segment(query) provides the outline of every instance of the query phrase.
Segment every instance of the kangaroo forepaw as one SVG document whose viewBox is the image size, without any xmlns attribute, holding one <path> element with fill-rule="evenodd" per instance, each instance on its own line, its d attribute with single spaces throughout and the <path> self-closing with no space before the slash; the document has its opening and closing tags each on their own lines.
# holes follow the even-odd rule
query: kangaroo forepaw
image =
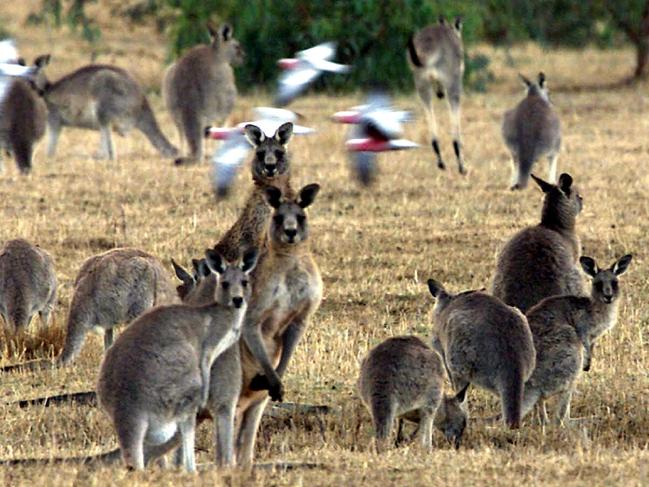
<svg viewBox="0 0 649 487">
<path fill-rule="evenodd" d="M 258 374 L 250 381 L 249 389 L 253 391 L 270 390 L 270 385 L 268 380 L 265 375 Z"/>
</svg>

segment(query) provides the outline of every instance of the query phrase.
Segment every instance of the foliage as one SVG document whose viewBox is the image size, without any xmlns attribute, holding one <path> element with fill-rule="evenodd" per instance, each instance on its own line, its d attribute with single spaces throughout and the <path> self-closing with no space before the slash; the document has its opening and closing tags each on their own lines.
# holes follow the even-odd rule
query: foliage
<svg viewBox="0 0 649 487">
<path fill-rule="evenodd" d="M 67 8 L 64 7 L 64 0 L 42 0 L 41 11 L 31 13 L 28 17 L 27 22 L 33 24 L 39 24 L 48 23 L 59 29 L 64 21 L 72 31 L 81 30 L 81 37 L 86 41 L 92 45 L 96 45 L 101 37 L 101 32 L 95 22 L 86 15 L 84 6 L 88 3 L 93 3 L 98 0 L 74 0 L 67 2 Z"/>
</svg>

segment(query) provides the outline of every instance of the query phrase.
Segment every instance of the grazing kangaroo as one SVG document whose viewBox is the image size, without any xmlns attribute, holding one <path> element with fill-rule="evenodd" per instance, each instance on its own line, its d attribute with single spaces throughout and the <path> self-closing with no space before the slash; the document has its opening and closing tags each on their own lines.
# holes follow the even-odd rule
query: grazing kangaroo
<svg viewBox="0 0 649 487">
<path fill-rule="evenodd" d="M 166 271 L 160 262 L 154 257 L 140 250 L 128 248 L 119 248 L 91 257 L 84 262 L 76 278 L 74 285 L 74 293 L 70 307 L 65 344 L 59 359 L 60 363 L 67 364 L 74 360 L 79 353 L 88 332 L 93 328 L 103 330 L 105 351 L 111 346 L 113 339 L 113 328 L 119 324 L 129 323 L 151 307 L 176 301 L 174 290 Z"/>
<path fill-rule="evenodd" d="M 460 391 L 473 384 L 485 389 L 499 396 L 505 423 L 512 429 L 519 428 L 522 416 L 522 404 L 525 382 L 532 375 L 535 365 L 535 352 L 532 335 L 525 316 L 517 309 L 506 305 L 496 298 L 479 291 L 472 291 L 455 294 L 449 293 L 438 283 L 430 278 L 428 282 L 429 291 L 436 300 L 434 311 L 435 335 L 432 347 L 440 352 L 455 390 Z"/>
<path fill-rule="evenodd" d="M 188 471 L 195 472 L 194 439 L 197 410 L 206 404 L 209 392 L 210 370 L 216 358 L 238 341 L 249 297 L 248 276 L 256 264 L 257 256 L 254 252 L 235 265 L 227 265 L 220 258 L 214 272 L 229 276 L 215 289 L 214 302 L 203 306 L 175 305 L 157 307 L 141 316 L 121 335 L 107 352 L 101 367 L 97 388 L 98 399 L 101 406 L 111 418 L 117 434 L 124 461 L 127 466 L 140 470 L 145 467 L 145 445 L 163 445 L 180 432 L 183 463 Z"/>
<path fill-rule="evenodd" d="M 141 131 L 163 157 L 173 157 L 177 155 L 177 149 L 169 142 L 161 131 L 142 88 L 138 82 L 124 69 L 108 65 L 93 64 L 82 67 L 51 84 L 42 72 L 37 79 L 37 86 L 41 90 L 48 109 L 48 145 L 47 156 L 54 157 L 61 129 L 65 126 L 99 130 L 101 135 L 100 149 L 98 157 L 112 160 L 116 158 L 111 133 L 111 127 L 121 135 L 126 135 L 134 126 Z"/>
<path fill-rule="evenodd" d="M 538 83 L 533 83 L 526 78 L 520 75 L 527 88 L 527 95 L 516 107 L 508 111 L 504 115 L 502 126 L 502 136 L 512 156 L 512 190 L 526 188 L 534 162 L 544 156 L 548 156 L 549 166 L 548 180 L 552 183 L 556 182 L 557 161 L 561 143 L 561 133 L 559 119 L 550 101 L 545 84 L 545 76 L 542 72 L 538 74 Z"/>
<path fill-rule="evenodd" d="M 0 109 L 0 150 L 5 149 L 12 154 L 21 173 L 26 174 L 31 171 L 34 148 L 37 143 L 44 135 L 47 117 L 47 108 L 36 87 L 35 83 L 29 80 L 16 78 L 11 84 Z M 49 63 L 50 55 L 36 57 L 33 66 L 35 75 Z M 3 168 L 0 153 L 0 173 Z"/>
<path fill-rule="evenodd" d="M 433 425 L 443 432 L 447 440 L 459 448 L 467 420 L 464 404 L 466 388 L 454 396 L 443 395 L 445 370 L 438 352 L 431 349 L 418 338 L 413 336 L 401 336 L 388 339 L 372 349 L 362 361 L 358 387 L 362 400 L 372 416 L 375 430 L 377 451 L 384 450 L 396 417 L 401 424 L 401 417 L 418 422 L 419 426 L 417 431 L 421 447 L 431 450 Z"/>
<path fill-rule="evenodd" d="M 225 23 L 217 32 L 208 27 L 211 38 L 210 45 L 198 46 L 189 50 L 167 69 L 163 81 L 163 92 L 167 107 L 182 139 L 186 140 L 189 146 L 189 156 L 176 159 L 176 164 L 203 161 L 203 146 L 204 128 L 216 122 L 221 125 L 232 111 L 237 95 L 236 83 L 232 66 L 243 63 L 244 52 L 237 40 L 233 38 L 233 28 Z"/>
<path fill-rule="evenodd" d="M 32 320 L 34 314 L 38 313 L 43 327 L 47 326 L 56 302 L 57 281 L 52 258 L 47 252 L 23 239 L 14 239 L 6 242 L 0 249 L 0 313 L 6 324 L 12 326 L 15 333 L 28 326 Z"/>
<path fill-rule="evenodd" d="M 408 41 L 408 64 L 413 73 L 416 88 L 423 105 L 427 121 L 432 137 L 432 147 L 437 159 L 437 164 L 440 169 L 445 169 L 445 164 L 442 157 L 439 146 L 436 120 L 432 105 L 434 92 L 439 99 L 447 97 L 452 126 L 453 146 L 460 174 L 466 174 L 462 152 L 460 117 L 462 85 L 464 70 L 464 58 L 462 37 L 461 33 L 462 27 L 461 18 L 456 18 L 451 26 L 441 16 L 439 24 L 428 26 L 413 34 Z"/>
<path fill-rule="evenodd" d="M 583 269 L 592 279 L 591 297 L 569 295 L 548 297 L 527 311 L 527 317 L 533 335 L 536 352 L 536 367 L 532 375 L 526 383 L 523 404 L 523 415 L 527 414 L 537 402 L 541 400 L 541 419 L 547 421 L 544 400 L 556 394 L 561 394 L 556 416 L 558 423 L 570 418 L 570 405 L 575 383 L 582 369 L 586 371 L 590 370 L 594 343 L 602 334 L 613 327 L 617 319 L 617 309 L 619 294 L 618 277 L 626 271 L 632 259 L 632 255 L 625 255 L 617 261 L 608 269 L 600 269 L 591 257 L 581 257 L 580 262 Z"/>
<path fill-rule="evenodd" d="M 572 177 L 564 172 L 559 178 L 558 185 L 548 183 L 533 175 L 531 176 L 545 194 L 540 224 L 521 230 L 508 241 L 499 253 L 492 285 L 492 294 L 507 304 L 518 307 L 523 313 L 546 297 L 565 294 L 583 294 L 582 279 L 577 267 L 577 263 L 581 250 L 580 242 L 575 230 L 576 219 L 583 206 L 582 198 L 573 183 Z"/>
<path fill-rule="evenodd" d="M 248 248 L 262 248 L 262 243 L 267 237 L 267 231 L 271 214 L 271 210 L 266 201 L 266 192 L 268 188 L 275 187 L 286 193 L 291 192 L 290 179 L 290 161 L 287 150 L 287 145 L 293 133 L 293 123 L 287 122 L 279 127 L 271 138 L 266 136 L 259 127 L 251 124 L 245 126 L 244 131 L 246 137 L 254 148 L 255 153 L 251 166 L 253 182 L 253 188 L 248 197 L 245 206 L 238 219 L 213 248 L 227 260 L 239 259 Z"/>
</svg>

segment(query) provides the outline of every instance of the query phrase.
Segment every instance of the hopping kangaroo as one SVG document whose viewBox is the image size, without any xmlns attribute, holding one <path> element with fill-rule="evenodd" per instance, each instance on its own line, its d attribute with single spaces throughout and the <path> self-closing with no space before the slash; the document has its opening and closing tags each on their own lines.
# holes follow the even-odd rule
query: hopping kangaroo
<svg viewBox="0 0 649 487">
<path fill-rule="evenodd" d="M 26 174 L 31 171 L 34 148 L 37 143 L 44 135 L 47 117 L 47 108 L 36 87 L 34 82 L 17 78 L 11 84 L 0 110 L 0 149 L 5 149 L 12 154 L 21 173 Z M 37 57 L 34 62 L 35 76 L 38 76 L 39 71 L 48 64 L 50 57 L 46 55 Z M 0 153 L 0 172 L 3 168 Z"/>
<path fill-rule="evenodd" d="M 38 313 L 43 327 L 47 325 L 56 302 L 57 281 L 52 258 L 46 251 L 22 239 L 16 239 L 6 242 L 0 249 L 0 314 L 7 325 L 13 326 L 15 332 L 22 330 L 31 322 L 34 314 Z"/>
<path fill-rule="evenodd" d="M 461 20 L 458 16 L 451 26 L 441 17 L 438 24 L 426 27 L 412 35 L 408 42 L 408 63 L 413 73 L 416 88 L 423 105 L 432 139 L 432 147 L 437 159 L 437 164 L 440 169 L 445 169 L 445 164 L 441 155 L 438 139 L 438 132 L 436 120 L 432 105 L 434 92 L 438 98 L 447 98 L 452 126 L 453 146 L 460 174 L 466 174 L 462 152 L 460 119 L 462 84 L 464 69 L 464 60 L 463 45 L 461 33 Z"/>
<path fill-rule="evenodd" d="M 478 291 L 450 294 L 437 282 L 432 279 L 428 281 L 429 292 L 437 299 L 434 310 L 435 334 L 432 346 L 441 353 L 451 381 L 456 391 L 462 391 L 472 383 L 499 396 L 505 423 L 512 429 L 519 428 L 522 415 L 522 404 L 525 382 L 532 375 L 535 365 L 535 352 L 532 335 L 525 316 L 517 309 L 506 305 L 496 298 Z"/>
<path fill-rule="evenodd" d="M 75 280 L 73 296 L 68 317 L 65 345 L 59 359 L 60 363 L 67 364 L 74 360 L 79 353 L 88 332 L 93 329 L 101 329 L 104 333 L 104 347 L 106 351 L 111 346 L 113 339 L 113 329 L 116 325 L 129 323 L 151 307 L 176 301 L 176 294 L 163 266 L 156 258 L 140 250 L 128 248 L 111 250 L 87 259 L 82 266 Z"/>
<path fill-rule="evenodd" d="M 203 306 L 175 305 L 157 307 L 138 318 L 116 341 L 108 351 L 102 364 L 97 387 L 98 401 L 114 423 L 125 465 L 141 470 L 145 465 L 145 447 L 166 445 L 176 432 L 180 433 L 183 464 L 188 471 L 195 471 L 194 448 L 195 423 L 198 410 L 205 405 L 208 398 L 211 367 L 217 357 L 235 344 L 239 337 L 249 295 L 249 287 L 244 284 L 256 263 L 256 252 L 252 251 L 237 266 L 227 266 L 219 259 L 214 271 L 226 275 L 225 285 L 216 287 L 212 302 Z"/>
<path fill-rule="evenodd" d="M 116 159 L 111 133 L 111 127 L 121 135 L 125 135 L 134 127 L 140 130 L 163 157 L 174 157 L 178 151 L 166 138 L 160 130 L 149 103 L 139 83 L 125 70 L 114 66 L 94 64 L 83 67 L 50 84 L 42 72 L 37 81 L 37 85 L 43 92 L 43 96 L 48 108 L 48 156 L 54 156 L 62 127 L 67 126 L 96 130 L 100 131 L 101 137 L 100 150 L 98 154 L 99 158 Z"/>
<path fill-rule="evenodd" d="M 600 269 L 591 257 L 581 257 L 580 262 L 583 269 L 592 279 L 591 297 L 569 295 L 548 297 L 527 311 L 527 317 L 533 335 L 536 352 L 536 367 L 532 375 L 525 385 L 525 393 L 523 403 L 523 415 L 527 414 L 537 402 L 541 400 L 541 421 L 548 421 L 544 400 L 556 394 L 561 394 L 556 416 L 558 423 L 570 418 L 570 405 L 575 383 L 582 369 L 586 371 L 590 370 L 594 342 L 605 332 L 613 327 L 617 319 L 617 309 L 619 294 L 618 277 L 626 271 L 632 259 L 632 255 L 625 255 L 617 261 L 608 269 Z"/>
<path fill-rule="evenodd" d="M 564 173 L 559 178 L 558 185 L 551 184 L 531 175 L 545 194 L 540 224 L 522 230 L 516 234 L 507 242 L 499 253 L 492 285 L 492 294 L 507 304 L 518 307 L 523 313 L 546 297 L 565 294 L 583 294 L 582 278 L 577 267 L 577 263 L 581 250 L 580 242 L 575 230 L 576 219 L 582 208 L 582 198 L 573 183 L 572 177 Z"/>
<path fill-rule="evenodd" d="M 395 418 L 399 418 L 399 432 L 401 430 L 403 418 L 418 422 L 419 426 L 417 431 L 421 446 L 431 450 L 433 425 L 443 432 L 447 440 L 454 442 L 455 446 L 459 447 L 467 419 L 464 403 L 466 388 L 454 396 L 443 395 L 445 371 L 439 354 L 427 346 L 419 338 L 412 336 L 402 336 L 388 339 L 372 349 L 362 362 L 358 386 L 361 398 L 371 414 L 374 424 L 377 450 L 382 451 L 390 435 Z"/>
<path fill-rule="evenodd" d="M 544 156 L 548 156 L 549 166 L 548 180 L 552 183 L 556 182 L 557 161 L 561 143 L 561 133 L 559 119 L 549 99 L 545 83 L 545 77 L 544 73 L 539 73 L 538 83 L 533 83 L 526 78 L 520 75 L 527 88 L 527 95 L 514 109 L 507 111 L 504 115 L 502 126 L 502 134 L 504 141 L 511 153 L 512 161 L 512 190 L 526 188 L 534 162 Z"/>
<path fill-rule="evenodd" d="M 232 65 L 242 64 L 244 53 L 237 40 L 232 37 L 233 33 L 231 26 L 224 24 L 217 32 L 209 28 L 211 39 L 210 45 L 193 47 L 167 69 L 163 81 L 163 92 L 167 107 L 178 130 L 181 140 L 186 140 L 189 146 L 189 156 L 178 158 L 176 164 L 203 160 L 203 146 L 204 128 L 216 122 L 221 125 L 232 111 L 237 95 L 236 85 Z"/>
</svg>

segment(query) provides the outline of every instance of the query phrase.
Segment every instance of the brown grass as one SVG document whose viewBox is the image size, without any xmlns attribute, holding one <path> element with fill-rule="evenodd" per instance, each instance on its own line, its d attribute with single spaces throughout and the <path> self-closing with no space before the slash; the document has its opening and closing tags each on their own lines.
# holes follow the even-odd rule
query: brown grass
<svg viewBox="0 0 649 487">
<path fill-rule="evenodd" d="M 517 433 L 471 421 L 463 448 L 456 453 L 435 434 L 435 451 L 429 455 L 407 446 L 378 457 L 370 452 L 371 424 L 354 391 L 359 361 L 371 346 L 392 335 L 414 333 L 426 337 L 431 329 L 431 300 L 424 283 L 432 275 L 455 290 L 487 286 L 498 246 L 517 229 L 538 221 L 541 197 L 536 187 L 514 195 L 508 191 L 509 163 L 499 132 L 500 116 L 521 95 L 514 73 L 546 71 L 550 87 L 617 81 L 630 71 L 633 60 L 631 51 L 542 51 L 532 46 L 515 49 L 516 68 L 505 65 L 503 52 L 490 50 L 497 79 L 489 95 L 468 94 L 463 105 L 464 138 L 470 175 L 463 179 L 453 170 L 438 172 L 428 149 L 381 155 L 381 179 L 372 191 L 360 190 L 350 178 L 343 144 L 345 128 L 331 123 L 328 115 L 358 102 L 360 97 L 327 98 L 309 95 L 294 104 L 320 132 L 291 142 L 296 185 L 319 181 L 324 189 L 311 211 L 313 248 L 325 282 L 325 300 L 297 351 L 286 378 L 287 400 L 332 405 L 323 434 L 307 420 L 291 427 L 266 420 L 259 434 L 258 461 L 320 462 L 322 468 L 278 473 L 259 471 L 252 474 L 208 470 L 196 476 L 155 469 L 139 474 L 69 465 L 0 468 L 1 484 L 73 484 L 162 485 L 199 483 L 269 485 L 456 484 L 646 484 L 649 473 L 649 328 L 648 279 L 644 247 L 649 229 L 647 108 L 649 104 L 644 85 L 620 90 L 553 94 L 565 131 L 559 169 L 571 172 L 580 186 L 586 205 L 578 223 L 585 253 L 607 264 L 627 251 L 636 254 L 629 274 L 624 276 L 619 325 L 599 342 L 592 371 L 581 378 L 573 403 L 573 416 L 591 418 L 582 426 L 569 429 L 537 426 L 529 419 Z M 98 162 L 89 157 L 98 147 L 99 133 L 68 129 L 63 132 L 57 157 L 47 161 L 40 146 L 32 176 L 22 178 L 9 160 L 0 181 L 0 240 L 24 236 L 53 254 L 61 289 L 51 331 L 37 337 L 22 337 L 9 346 L 3 337 L 0 366 L 27 358 L 52 356 L 60 348 L 73 279 L 83 259 L 116 245 L 130 245 L 149 251 L 167 262 L 171 256 L 185 263 L 213 244 L 235 219 L 249 188 L 248 172 L 241 173 L 233 199 L 216 205 L 209 186 L 206 165 L 179 169 L 159 158 L 140 133 L 116 139 L 118 162 Z M 83 455 L 113 449 L 116 440 L 106 416 L 84 405 L 24 409 L 0 403 L 0 459 Z M 163 68 L 164 40 L 149 27 L 117 28 L 117 21 L 102 13 L 103 54 L 98 60 L 128 67 L 153 92 L 157 92 Z M 72 368 L 0 376 L 1 402 L 93 388 L 102 353 L 100 339 L 92 336 Z M 0 17 L 17 36 L 26 57 L 52 51 L 52 79 L 89 60 L 82 42 L 67 33 L 23 27 L 22 18 L 40 1 L 3 7 Z M 473 417 L 489 416 L 498 410 L 496 399 L 473 389 L 469 397 Z M 199 461 L 209 463 L 213 457 L 211 426 L 202 426 L 198 437 Z M 252 106 L 268 102 L 268 95 L 240 99 L 232 119 L 246 120 Z M 173 136 L 172 126 L 158 95 L 151 99 L 164 131 Z M 407 127 L 407 136 L 424 143 L 427 138 L 423 119 Z M 450 141 L 444 131 L 441 143 L 448 162 L 452 162 Z M 397 105 L 417 108 L 415 97 L 401 97 Z M 438 110 L 443 129 L 447 128 L 445 106 Z M 545 163 L 537 171 L 546 175 Z"/>
</svg>

